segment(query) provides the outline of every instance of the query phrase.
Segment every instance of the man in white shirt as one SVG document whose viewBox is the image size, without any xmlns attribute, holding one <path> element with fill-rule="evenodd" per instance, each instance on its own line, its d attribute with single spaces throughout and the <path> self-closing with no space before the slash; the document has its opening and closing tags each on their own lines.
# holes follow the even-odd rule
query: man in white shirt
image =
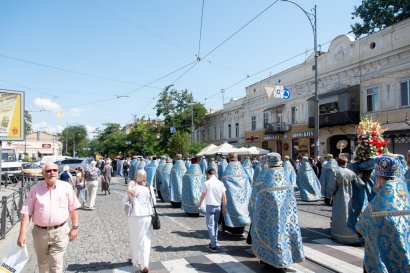
<svg viewBox="0 0 410 273">
<path fill-rule="evenodd" d="M 199 208 L 204 200 L 205 198 L 206 210 L 206 221 L 209 234 L 211 242 L 209 245 L 209 250 L 213 252 L 217 252 L 217 246 L 218 224 L 219 219 L 222 205 L 222 212 L 224 216 L 226 213 L 226 197 L 225 193 L 226 189 L 224 185 L 221 181 L 216 178 L 216 171 L 213 169 L 209 169 L 207 172 L 208 180 L 204 182 L 201 192 L 202 191 L 198 207 Z"/>
</svg>

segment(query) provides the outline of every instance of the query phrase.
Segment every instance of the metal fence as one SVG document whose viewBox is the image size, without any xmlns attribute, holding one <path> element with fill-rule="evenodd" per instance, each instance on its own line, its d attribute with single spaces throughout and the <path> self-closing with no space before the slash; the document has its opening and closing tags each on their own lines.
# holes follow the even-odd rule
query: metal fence
<svg viewBox="0 0 410 273">
<path fill-rule="evenodd" d="M 3 196 L 1 201 L 0 208 L 1 217 L 0 220 L 0 239 L 4 239 L 6 235 L 21 218 L 21 214 L 20 212 L 27 193 L 29 192 L 32 186 L 38 182 L 38 178 L 30 177 L 26 175 L 19 175 L 11 177 L 2 176 L 1 183 L 6 187 L 11 184 L 13 185 L 14 192 L 8 196 Z"/>
</svg>

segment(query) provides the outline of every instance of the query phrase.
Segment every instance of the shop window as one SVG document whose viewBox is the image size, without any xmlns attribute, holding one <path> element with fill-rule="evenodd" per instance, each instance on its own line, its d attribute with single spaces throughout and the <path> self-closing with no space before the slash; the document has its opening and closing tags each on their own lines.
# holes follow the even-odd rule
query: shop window
<svg viewBox="0 0 410 273">
<path fill-rule="evenodd" d="M 338 102 L 331 102 L 329 103 L 323 104 L 319 106 L 319 112 L 321 115 L 334 113 L 338 112 Z"/>
<path fill-rule="evenodd" d="M 409 85 L 410 87 L 410 82 L 408 79 L 407 81 L 401 82 L 400 85 L 400 104 L 402 107 L 405 106 L 410 106 L 410 90 Z"/>
<path fill-rule="evenodd" d="M 378 87 L 374 87 L 374 88 L 367 89 L 367 95 L 366 99 L 367 105 L 367 112 L 373 112 L 380 111 L 380 106 L 379 89 Z"/>
</svg>

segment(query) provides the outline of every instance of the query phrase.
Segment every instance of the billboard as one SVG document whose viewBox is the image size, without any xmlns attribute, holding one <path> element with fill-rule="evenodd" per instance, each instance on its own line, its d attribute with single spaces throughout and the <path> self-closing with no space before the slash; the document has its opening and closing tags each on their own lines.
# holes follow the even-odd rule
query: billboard
<svg viewBox="0 0 410 273">
<path fill-rule="evenodd" d="M 6 90 L 0 89 L 0 141 L 17 140 L 24 140 L 24 92 L 20 91 L 16 91 Z"/>
</svg>

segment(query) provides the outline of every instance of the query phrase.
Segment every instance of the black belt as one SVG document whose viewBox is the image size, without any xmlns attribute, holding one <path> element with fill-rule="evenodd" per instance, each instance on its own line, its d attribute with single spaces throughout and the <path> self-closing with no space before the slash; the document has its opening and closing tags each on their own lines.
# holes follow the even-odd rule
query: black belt
<svg viewBox="0 0 410 273">
<path fill-rule="evenodd" d="M 46 227 L 35 225 L 37 227 L 41 229 L 52 230 L 57 229 L 63 226 L 66 222 L 63 223 L 59 225 L 52 226 Z"/>
</svg>

